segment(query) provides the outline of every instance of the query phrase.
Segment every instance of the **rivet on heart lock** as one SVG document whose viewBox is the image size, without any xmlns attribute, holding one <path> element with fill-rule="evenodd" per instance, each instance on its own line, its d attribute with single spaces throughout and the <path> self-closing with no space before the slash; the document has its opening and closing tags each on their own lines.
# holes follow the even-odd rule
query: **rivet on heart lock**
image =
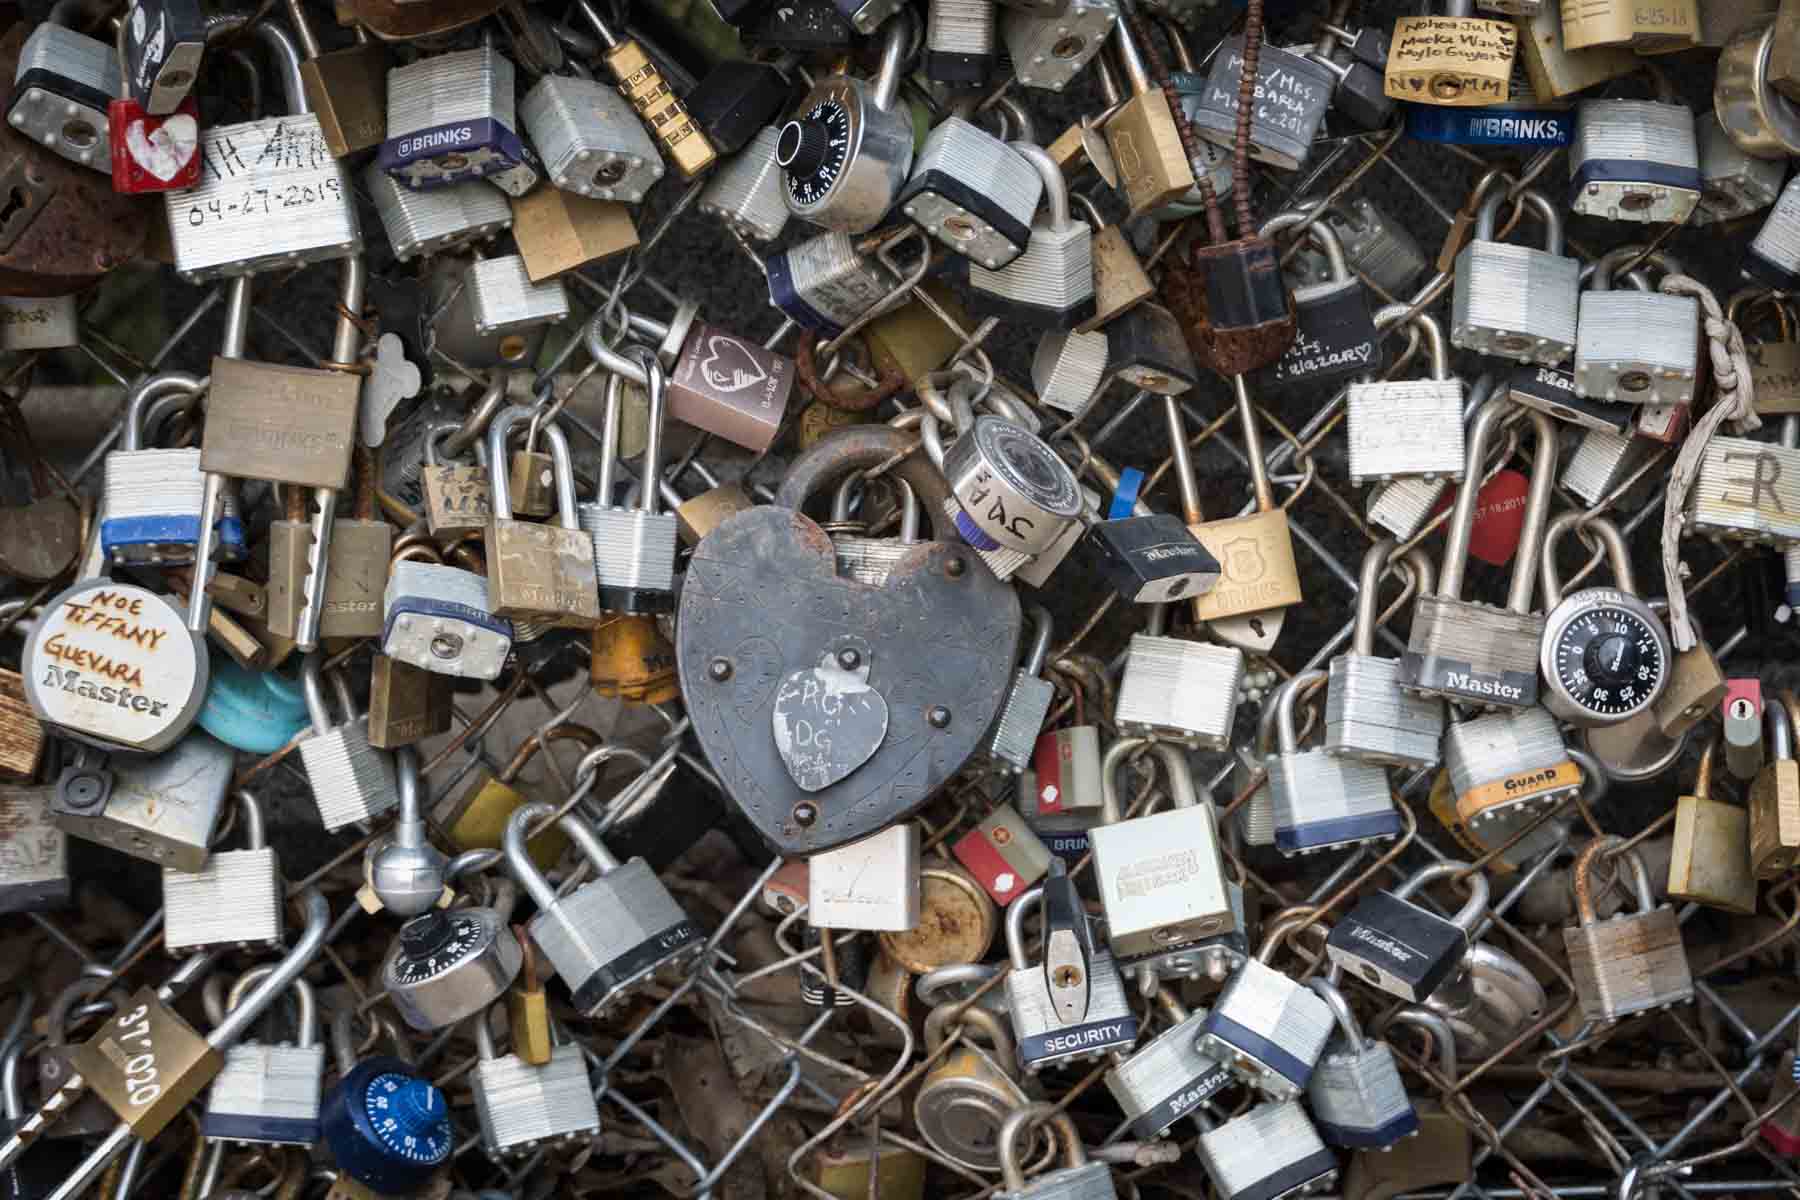
<svg viewBox="0 0 1800 1200">
<path fill-rule="evenodd" d="M 804 791 L 817 792 L 845 778 L 872 758 L 887 734 L 889 715 L 886 700 L 868 684 L 872 656 L 868 645 L 859 639 L 845 638 L 822 655 L 818 666 L 792 671 L 781 681 L 770 716 L 776 748 L 796 784 Z"/>
</svg>

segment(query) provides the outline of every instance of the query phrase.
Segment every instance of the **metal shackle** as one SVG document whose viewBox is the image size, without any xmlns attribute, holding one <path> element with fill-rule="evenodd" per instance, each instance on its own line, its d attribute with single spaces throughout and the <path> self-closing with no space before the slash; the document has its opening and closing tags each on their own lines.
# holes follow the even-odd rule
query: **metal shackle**
<svg viewBox="0 0 1800 1200">
<path fill-rule="evenodd" d="M 1316 976 L 1306 981 L 1308 986 L 1324 1001 L 1349 1044 L 1352 1053 L 1360 1055 L 1366 1050 L 1366 1041 L 1361 1026 L 1339 988 L 1330 980 Z"/>
<path fill-rule="evenodd" d="M 263 810 L 257 797 L 247 789 L 239 788 L 234 795 L 238 804 L 246 849 L 259 850 L 267 848 L 266 825 Z"/>
<path fill-rule="evenodd" d="M 1586 532 L 1591 531 L 1603 545 L 1619 590 L 1635 594 L 1637 589 L 1628 549 L 1622 534 L 1610 519 L 1597 515 L 1589 515 L 1583 510 L 1571 510 L 1561 514 L 1548 525 L 1542 542 L 1540 567 L 1545 611 L 1553 610 L 1564 598 L 1561 576 L 1555 561 L 1555 553 L 1560 540 L 1568 531 L 1579 526 Z"/>
<path fill-rule="evenodd" d="M 1053 620 L 1049 609 L 1039 602 L 1027 607 L 1026 614 L 1032 625 L 1033 634 L 1021 664 L 1020 670 L 1032 677 L 1041 676 L 1047 659 L 1053 634 Z M 902 540 L 907 540 L 903 531 Z"/>
<path fill-rule="evenodd" d="M 297 1010 L 295 1044 L 298 1048 L 310 1048 L 318 1042 L 318 1018 L 316 1000 L 312 986 L 303 978 L 296 977 L 290 985 L 290 990 L 295 994 Z M 271 963 L 247 969 L 232 985 L 225 1002 L 225 1010 L 229 1012 L 237 1008 L 250 988 L 273 972 L 275 968 Z"/>
<path fill-rule="evenodd" d="M 1065 232 L 1071 229 L 1073 222 L 1066 179 L 1061 168 L 1042 147 L 1030 140 L 1013 140 L 1006 144 L 1026 160 L 1038 174 L 1044 185 L 1044 202 L 1047 207 L 1051 231 Z"/>
<path fill-rule="evenodd" d="M 1281 687 L 1275 701 L 1276 715 L 1275 721 L 1277 748 L 1282 755 L 1299 754 L 1299 742 L 1294 713 L 1294 707 L 1300 692 L 1313 683 L 1323 681 L 1327 678 L 1325 670 L 1315 669 L 1296 674 Z"/>
<path fill-rule="evenodd" d="M 532 861 L 526 849 L 527 833 L 537 821 L 556 812 L 559 805 L 541 801 L 522 805 L 509 818 L 503 836 L 503 851 L 509 871 L 541 911 L 548 911 L 560 904 L 556 892 Z M 619 862 L 605 847 L 587 823 L 571 812 L 558 818 L 558 826 L 582 851 L 601 876 L 619 867 Z"/>
<path fill-rule="evenodd" d="M 423 442 L 424 465 L 434 467 L 443 465 L 439 457 L 439 442 L 448 442 L 463 426 L 457 422 L 440 422 L 432 425 L 427 429 Z M 485 440 L 478 438 L 471 443 L 478 465 L 485 467 L 489 465 Z"/>
<path fill-rule="evenodd" d="M 1529 205 L 1537 212 L 1544 227 L 1544 252 L 1560 256 L 1564 253 L 1564 226 L 1562 214 L 1543 194 L 1535 189 L 1526 189 L 1519 197 L 1520 203 Z M 1506 197 L 1505 191 L 1497 190 L 1487 197 L 1478 212 L 1473 232 L 1473 240 L 1495 241 L 1499 210 Z"/>
<path fill-rule="evenodd" d="M 1375 654 L 1375 639 L 1379 602 L 1379 584 L 1391 570 L 1404 569 L 1399 561 L 1392 561 L 1391 556 L 1399 543 L 1390 537 L 1377 540 L 1365 553 L 1359 575 L 1355 623 L 1353 627 L 1351 654 L 1368 658 Z M 1429 590 L 1425 583 L 1415 580 L 1415 586 L 1421 594 Z M 1266 713 L 1271 706 L 1265 706 Z"/>
<path fill-rule="evenodd" d="M 326 702 L 322 678 L 324 651 L 315 649 L 303 657 L 301 673 L 302 691 L 306 706 L 315 734 L 323 735 L 338 727 L 333 725 Z M 340 699 L 340 704 L 347 706 L 342 724 L 347 725 L 355 716 L 348 706 L 347 691 Z"/>
<path fill-rule="evenodd" d="M 496 414 L 489 426 L 486 438 L 490 472 L 490 510 L 494 520 L 514 520 L 511 502 L 509 472 L 505 464 L 510 462 L 506 445 L 511 430 L 521 420 L 529 421 L 535 410 L 533 406 L 512 405 Z M 557 499 L 557 517 L 560 528 L 575 530 L 579 528 L 574 490 L 573 462 L 566 437 L 554 422 L 543 422 L 539 432 L 550 448 Z"/>
<path fill-rule="evenodd" d="M 1331 282 L 1347 282 L 1356 279 L 1356 275 L 1350 266 L 1340 238 L 1323 220 L 1316 220 L 1304 230 L 1305 237 L 1326 255 Z M 1308 214 L 1296 210 L 1276 214 L 1264 221 L 1256 235 L 1265 239 L 1273 239 L 1276 234 L 1299 225 L 1308 220 Z"/>
<path fill-rule="evenodd" d="M 1524 520 L 1509 586 L 1507 609 L 1516 613 L 1530 613 L 1539 565 L 1539 553 L 1555 481 L 1558 452 L 1557 434 L 1548 415 L 1538 410 L 1520 407 L 1505 394 L 1489 398 L 1478 411 L 1469 434 L 1465 462 L 1465 481 L 1479 481 L 1483 475 L 1488 445 L 1503 423 L 1516 412 L 1532 426 L 1534 441 L 1533 467 Z M 1448 529 L 1436 594 L 1445 599 L 1460 600 L 1470 545 L 1479 486 L 1460 487 Z"/>
<path fill-rule="evenodd" d="M 175 372 L 165 372 L 145 378 L 133 390 L 129 398 L 121 438 L 121 450 L 129 452 L 144 449 L 148 431 L 147 423 L 153 404 L 166 397 L 183 396 L 190 401 L 206 388 L 206 381 L 190 374 Z"/>
<path fill-rule="evenodd" d="M 1407 1006 L 1395 1013 L 1385 1024 L 1390 1029 L 1396 1025 L 1406 1025 L 1422 1030 L 1430 1036 L 1436 1059 L 1437 1070 L 1446 1082 L 1453 1083 L 1458 1079 L 1458 1067 L 1454 1032 L 1445 1018 L 1437 1013 L 1419 1006 Z"/>
<path fill-rule="evenodd" d="M 918 977 L 913 986 L 914 996 L 923 1004 L 934 1007 L 948 1000 L 959 1000 L 997 974 L 1000 969 L 996 966 L 980 963 L 953 963 L 926 972 Z"/>
<path fill-rule="evenodd" d="M 1625 843 L 1615 834 L 1592 839 L 1576 858 L 1571 876 L 1578 923 L 1584 926 L 1595 924 L 1598 920 L 1593 892 L 1592 872 L 1600 856 Z M 1615 856 L 1624 859 L 1632 877 L 1632 889 L 1640 913 L 1650 913 L 1656 906 L 1648 872 L 1637 850 L 1633 848 Z"/>
<path fill-rule="evenodd" d="M 1489 883 L 1484 872 L 1477 871 L 1465 874 L 1468 865 L 1454 860 L 1432 864 L 1422 868 L 1404 881 L 1390 894 L 1397 899 L 1407 899 L 1432 882 L 1460 877 L 1466 879 L 1470 890 L 1470 896 L 1449 920 L 1473 939 L 1475 931 L 1487 911 L 1490 895 Z"/>
<path fill-rule="evenodd" d="M 1116 783 L 1116 771 L 1132 753 L 1145 746 L 1162 764 L 1168 777 L 1171 802 L 1174 808 L 1198 807 L 1199 800 L 1188 762 L 1176 745 L 1166 741 L 1153 741 L 1147 738 L 1123 737 L 1115 740 L 1108 748 L 1101 760 L 1102 797 L 1101 820 L 1103 824 L 1113 824 L 1124 820 Z"/>
<path fill-rule="evenodd" d="M 1019 1108 L 1008 1116 L 999 1133 L 998 1146 L 1002 1175 L 1008 1192 L 1022 1192 L 1027 1185 L 1020 1159 L 1019 1144 L 1029 1130 L 1046 1122 L 1054 1126 L 1061 1144 L 1065 1169 L 1085 1165 L 1088 1161 L 1084 1147 L 1071 1118 L 1048 1103 L 1039 1102 Z"/>
<path fill-rule="evenodd" d="M 1008 1076 L 1017 1078 L 1017 1063 L 1015 1043 L 1005 1023 L 992 1012 L 978 1004 L 971 1005 L 956 1014 L 959 1002 L 949 1001 L 933 1006 L 924 1023 L 923 1038 L 927 1054 L 936 1054 L 947 1039 L 949 1028 L 953 1023 L 968 1026 L 985 1034 L 993 1049 L 992 1059 Z M 964 1028 L 963 1033 L 965 1040 L 970 1036 L 971 1028 Z"/>
<path fill-rule="evenodd" d="M 1013 970 L 1024 971 L 1032 969 L 1025 950 L 1024 922 L 1027 911 L 1042 906 L 1045 886 L 1038 884 L 1018 896 L 1007 909 L 1005 925 L 1005 936 L 1009 960 Z"/>
<path fill-rule="evenodd" d="M 1786 707 L 1778 701 L 1764 704 L 1765 712 L 1764 716 L 1768 737 L 1768 755 L 1770 759 L 1794 759 L 1794 726 Z"/>
</svg>

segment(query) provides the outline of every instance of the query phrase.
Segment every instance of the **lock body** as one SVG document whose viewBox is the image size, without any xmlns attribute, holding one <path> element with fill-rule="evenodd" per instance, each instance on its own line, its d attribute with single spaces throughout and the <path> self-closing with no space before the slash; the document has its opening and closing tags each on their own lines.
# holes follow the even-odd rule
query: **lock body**
<svg viewBox="0 0 1800 1200">
<path fill-rule="evenodd" d="M 1800 767 L 1790 758 L 1772 758 L 1757 775 L 1751 789 L 1749 801 L 1749 851 L 1752 868 L 1757 879 L 1773 879 L 1791 865 L 1800 851 Z"/>
<path fill-rule="evenodd" d="M 1746 809 L 1704 797 L 1685 795 L 1678 798 L 1667 893 L 1673 899 L 1690 901 L 1744 915 L 1754 914 L 1757 906 L 1757 878 L 1752 869 L 1750 854 L 1750 814 Z"/>
<path fill-rule="evenodd" d="M 66 159 L 109 175 L 112 165 L 108 111 L 111 102 L 119 98 L 121 75 L 114 46 L 48 20 L 36 25 L 20 49 L 7 121 L 15 130 Z"/>
<path fill-rule="evenodd" d="M 876 104 L 876 84 L 859 78 L 834 74 L 820 81 L 800 106 L 798 119 L 783 127 L 777 153 L 784 170 L 785 201 L 791 214 L 822 228 L 852 234 L 867 232 L 881 220 L 903 185 L 913 160 L 913 136 L 910 115 L 899 103 L 885 110 Z"/>
<path fill-rule="evenodd" d="M 1133 1138 L 1147 1141 L 1156 1138 L 1234 1080 L 1231 1072 L 1197 1047 L 1206 1012 L 1202 1010 L 1193 1013 L 1164 1032 L 1108 1072 L 1105 1082 L 1129 1124 Z"/>
<path fill-rule="evenodd" d="M 1706 445 L 1684 515 L 1688 531 L 1735 540 L 1789 545 L 1800 537 L 1800 452 L 1770 443 L 1730 437 L 1713 437 Z"/>
<path fill-rule="evenodd" d="M 67 1049 L 69 1065 L 139 1138 L 154 1139 L 221 1072 L 223 1056 L 156 995 L 156 989 L 144 986 L 131 996 L 125 1009 L 111 1016 L 89 1042 Z M 145 1054 L 152 1056 L 162 1087 L 143 1087 L 141 1077 L 127 1068 Z"/>
<path fill-rule="evenodd" d="M 1579 263 L 1561 254 L 1477 238 L 1456 257 L 1451 340 L 1456 346 L 1486 354 L 1549 365 L 1563 361 L 1575 350 L 1577 327 Z"/>
<path fill-rule="evenodd" d="M 1268 759 L 1275 846 L 1285 855 L 1303 854 L 1397 836 L 1403 827 L 1383 766 L 1331 755 L 1324 748 L 1297 754 L 1279 754 Z"/>
<path fill-rule="evenodd" d="M 514 215 L 503 192 L 473 180 L 423 192 L 405 185 L 372 163 L 361 174 L 362 185 L 371 198 L 396 258 L 403 262 L 422 255 L 443 252 L 499 234 L 513 225 Z"/>
<path fill-rule="evenodd" d="M 1071 1026 L 1061 1019 L 1039 968 L 1011 971 L 1003 982 L 1022 1068 L 1033 1076 L 1049 1066 L 1098 1058 L 1109 1050 L 1129 1048 L 1136 1040 L 1139 1025 L 1125 993 L 1124 982 L 1110 953 L 1098 948 L 1088 959 L 1088 1004 L 1084 1020 Z"/>
<path fill-rule="evenodd" d="M 1057 12 L 1034 12 L 1016 5 L 1006 5 L 1000 13 L 1000 31 L 1019 83 L 1027 87 L 1061 92 L 1102 49 L 1118 12 L 1117 0 L 1070 0 Z"/>
<path fill-rule="evenodd" d="M 1328 1188 L 1337 1176 L 1337 1160 L 1321 1140 L 1298 1100 L 1263 1104 L 1222 1126 L 1200 1134 L 1197 1155 L 1223 1200 L 1274 1200 Z"/>
<path fill-rule="evenodd" d="M 600 1124 L 582 1048 L 572 1042 L 555 1046 L 547 1063 L 536 1067 L 514 1054 L 477 1061 L 472 1086 L 483 1144 L 490 1153 L 510 1157 L 526 1154 L 547 1143 L 573 1142 L 598 1132 Z"/>
<path fill-rule="evenodd" d="M 810 857 L 808 922 L 818 928 L 904 931 L 916 928 L 920 922 L 920 894 L 918 825 L 904 821 L 862 839 Z"/>
<path fill-rule="evenodd" d="M 1317 995 L 1254 958 L 1246 961 L 1226 984 L 1202 1026 L 1201 1049 L 1227 1065 L 1240 1078 L 1273 1100 L 1291 1099 L 1304 1090 L 1335 1023 L 1327 1005 Z"/>
<path fill-rule="evenodd" d="M 67 906 L 73 896 L 68 866 L 66 834 L 54 823 L 50 811 L 54 788 L 47 786 L 0 787 L 0 824 L 11 832 L 4 851 L 0 856 L 0 912 L 29 912 L 53 910 Z"/>
<path fill-rule="evenodd" d="M 222 1068 L 212 1083 L 200 1129 L 203 1137 L 263 1144 L 313 1146 L 321 1137 L 320 1115 L 326 1050 L 322 1043 L 306 1047 L 243 1042 L 228 1048 Z"/>
<path fill-rule="evenodd" d="M 1352 1149 L 1383 1149 L 1418 1131 L 1419 1119 L 1408 1097 L 1391 1049 L 1382 1042 L 1367 1041 L 1359 1052 L 1340 1040 L 1322 1056 L 1308 1085 L 1308 1100 L 1322 1139 L 1332 1145 Z"/>
<path fill-rule="evenodd" d="M 660 968 L 672 969 L 697 954 L 704 944 L 704 931 L 684 913 L 646 863 L 636 857 L 576 891 L 552 909 L 539 913 L 531 922 L 530 933 L 571 990 L 574 1005 L 588 1016 L 608 1012 Z"/>
<path fill-rule="evenodd" d="M 1538 689 L 1537 651 L 1543 632 L 1544 616 L 1434 595 L 1418 596 L 1408 646 L 1400 661 L 1400 686 L 1419 696 L 1443 698 L 1484 707 L 1525 708 L 1537 703 Z"/>
<path fill-rule="evenodd" d="M 298 746 L 323 825 L 328 832 L 369 820 L 396 807 L 399 801 L 392 757 L 372 747 L 368 740 L 366 721 L 353 720 L 305 739 Z"/>
<path fill-rule="evenodd" d="M 713 171 L 697 203 L 701 212 L 721 220 L 729 228 L 755 241 L 770 241 L 780 235 L 790 216 L 785 203 L 783 177 L 775 155 L 779 137 L 776 126 L 767 126 L 757 132 L 746 147 L 734 154 Z"/>
<path fill-rule="evenodd" d="M 464 274 L 462 291 L 432 321 L 431 332 L 435 347 L 471 366 L 517 366 L 533 358 L 548 326 L 568 320 L 570 309 L 565 285 L 561 279 L 533 283 L 521 255 L 507 255 L 473 262 Z"/>
<path fill-rule="evenodd" d="M 1444 720 L 1442 701 L 1405 692 L 1399 685 L 1397 660 L 1347 653 L 1332 660 L 1327 693 L 1325 747 L 1328 752 L 1380 765 L 1414 768 L 1427 767 L 1438 760 Z"/>
<path fill-rule="evenodd" d="M 793 360 L 718 326 L 696 321 L 669 376 L 667 399 L 669 415 L 676 420 L 700 428 L 759 454 L 776 440 L 793 393 L 796 371 Z"/>
<path fill-rule="evenodd" d="M 1462 384 L 1455 380 L 1417 380 L 1350 384 L 1347 401 L 1349 475 L 1354 485 L 1409 476 L 1462 480 L 1465 456 Z"/>
<path fill-rule="evenodd" d="M 1454 922 L 1384 891 L 1367 894 L 1330 930 L 1325 947 L 1333 963 L 1376 988 L 1412 1002 L 1422 1002 L 1458 970 L 1469 947 L 1469 937 Z"/>
<path fill-rule="evenodd" d="M 1647 912 L 1624 912 L 1608 919 L 1582 923 L 1564 930 L 1571 975 L 1584 1017 L 1596 1021 L 1612 1021 L 1634 1013 L 1691 1000 L 1695 991 L 1674 908 L 1663 904 Z"/>
<path fill-rule="evenodd" d="M 274 849 L 265 848 L 215 852 L 200 870 L 192 872 L 166 867 L 163 873 L 164 949 L 172 954 L 210 946 L 275 947 L 281 942 L 283 926 L 284 886 Z"/>
<path fill-rule="evenodd" d="M 952 115 L 933 127 L 913 165 L 911 175 L 896 201 L 899 209 L 951 250 L 992 270 L 1003 266 L 1020 256 L 1031 236 L 1033 218 L 1044 186 L 1029 162 L 997 138 Z"/>
<path fill-rule="evenodd" d="M 400 663 L 437 674 L 484 679 L 497 678 L 513 645 L 514 630 L 511 621 L 495 614 L 491 606 L 488 580 L 468 570 L 436 564 L 404 561 L 393 564 L 383 597 L 382 653 Z"/>
<path fill-rule="evenodd" d="M 1119 961 L 1130 964 L 1140 957 L 1230 931 L 1237 921 L 1226 890 L 1215 819 L 1209 801 L 1196 806 L 1172 809 L 1125 821 L 1094 826 L 1089 832 L 1097 889 L 1106 908 L 1108 943 Z"/>
<path fill-rule="evenodd" d="M 118 757 L 103 768 L 67 767 L 52 802 L 52 817 L 65 832 L 179 871 L 200 872 L 208 862 L 210 841 L 223 810 L 232 772 L 233 750 L 205 734 L 194 732 L 164 754 L 153 757 Z"/>
<path fill-rule="evenodd" d="M 848 235 L 838 232 L 818 235 L 770 257 L 767 261 L 770 302 L 798 323 L 827 337 L 836 337 L 884 297 L 890 287 L 884 271 L 874 262 L 858 252 Z"/>
<path fill-rule="evenodd" d="M 1044 843 L 1011 805 L 1001 805 L 952 845 L 953 856 L 976 880 L 996 903 L 1002 907 L 1045 876 L 1052 855 Z"/>
<path fill-rule="evenodd" d="M 485 1010 L 499 998 L 518 975 L 523 960 L 520 944 L 493 909 L 465 907 L 453 909 L 433 909 L 404 923 L 383 964 L 380 977 L 397 1010 L 411 1028 L 426 1031 L 443 1028 Z"/>
<path fill-rule="evenodd" d="M 1683 222 L 1701 199 L 1700 166 L 1691 110 L 1682 105 L 1633 100 L 1583 100 L 1579 105 L 1576 137 L 1570 148 L 1570 205 L 1576 213 L 1601 216 L 1617 221 L 1656 222 Z"/>
<path fill-rule="evenodd" d="M 387 136 L 377 156 L 378 166 L 408 187 L 424 189 L 487 178 L 508 195 L 524 196 L 539 179 L 538 159 L 518 135 L 513 63 L 489 45 L 474 49 L 434 55 L 387 72 Z"/>
<path fill-rule="evenodd" d="M 1116 720 L 1122 734 L 1165 737 L 1193 747 L 1224 749 L 1231 734 L 1244 667 L 1243 652 L 1236 648 L 1134 633 L 1131 641 L 1117 705 Z"/>
<path fill-rule="evenodd" d="M 1597 400 L 1647 404 L 1690 404 L 1694 398 L 1699 368 L 1699 310 L 1693 297 L 1631 291 L 1587 291 L 1581 296 L 1574 376 L 1581 395 Z"/>
<path fill-rule="evenodd" d="M 1308 58 L 1266 43 L 1259 52 L 1254 89 L 1249 153 L 1253 159 L 1286 170 L 1296 170 L 1304 163 L 1328 109 L 1336 80 L 1331 71 Z M 1243 68 L 1244 37 L 1237 35 L 1225 39 L 1214 56 L 1194 129 L 1204 139 L 1229 148 L 1233 145 L 1237 117 L 1239 82 Z"/>
<path fill-rule="evenodd" d="M 1579 791 L 1582 773 L 1568 754 L 1555 720 L 1541 705 L 1523 710 L 1495 713 L 1450 725 L 1444 732 L 1444 755 L 1459 820 L 1491 844 L 1506 840 L 1519 825 L 1529 823 L 1545 808 L 1554 807 Z"/>
<path fill-rule="evenodd" d="M 204 488 L 199 449 L 140 449 L 112 451 L 106 457 L 103 491 L 105 502 L 101 525 L 101 543 L 109 561 L 115 565 L 138 566 L 184 565 L 193 561 L 200 530 L 201 504 Z"/>
<path fill-rule="evenodd" d="M 664 161 L 636 113 L 616 89 L 594 80 L 546 75 L 519 102 L 518 115 L 540 157 L 551 185 L 586 197 L 638 204 L 664 174 Z"/>
</svg>

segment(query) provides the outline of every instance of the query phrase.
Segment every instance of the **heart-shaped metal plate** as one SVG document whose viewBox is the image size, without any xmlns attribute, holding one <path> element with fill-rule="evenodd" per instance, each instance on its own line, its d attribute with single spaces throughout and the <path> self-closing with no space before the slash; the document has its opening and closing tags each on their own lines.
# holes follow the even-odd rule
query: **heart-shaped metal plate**
<svg viewBox="0 0 1800 1200">
<path fill-rule="evenodd" d="M 818 666 L 791 672 L 777 689 L 772 711 L 772 730 L 778 753 L 798 787 L 814 793 L 847 777 L 872 757 L 885 738 L 889 718 L 885 699 L 867 683 L 868 669 L 848 670 L 827 658 Z"/>
</svg>

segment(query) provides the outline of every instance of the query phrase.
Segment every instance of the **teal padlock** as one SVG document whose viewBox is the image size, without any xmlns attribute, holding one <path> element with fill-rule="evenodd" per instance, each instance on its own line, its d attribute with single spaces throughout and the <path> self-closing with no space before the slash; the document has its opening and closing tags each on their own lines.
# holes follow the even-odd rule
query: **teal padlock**
<svg viewBox="0 0 1800 1200">
<path fill-rule="evenodd" d="M 214 649 L 210 685 L 197 722 L 214 737 L 236 749 L 264 755 L 283 747 L 301 728 L 311 723 L 298 677 L 278 671 L 254 672 L 243 668 L 230 657 Z"/>
</svg>

